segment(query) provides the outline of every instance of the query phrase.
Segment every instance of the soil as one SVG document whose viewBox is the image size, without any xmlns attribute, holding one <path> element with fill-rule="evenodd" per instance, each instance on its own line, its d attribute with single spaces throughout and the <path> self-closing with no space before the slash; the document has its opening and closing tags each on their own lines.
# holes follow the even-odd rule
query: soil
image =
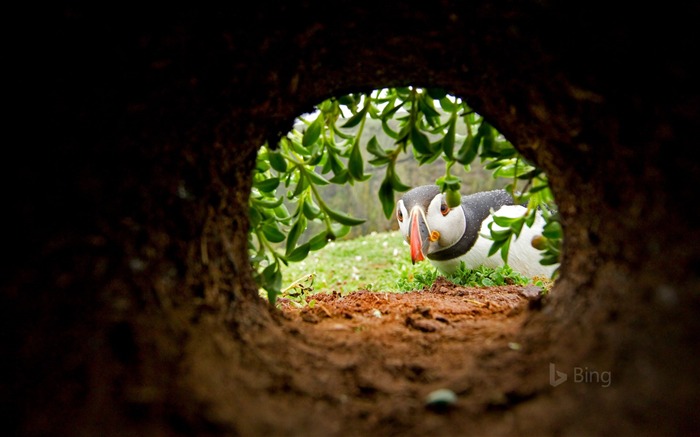
<svg viewBox="0 0 700 437">
<path fill-rule="evenodd" d="M 523 381 L 524 367 L 518 364 L 533 352 L 519 342 L 519 333 L 529 314 L 540 309 L 540 287 L 506 286 L 483 288 L 461 287 L 440 278 L 431 288 L 402 294 L 359 291 L 343 296 L 338 293 L 316 294 L 314 305 L 298 309 L 288 304 L 275 314 L 284 342 L 255 339 L 258 350 L 255 357 L 243 358 L 241 380 L 251 393 L 238 392 L 239 398 L 248 399 L 248 403 L 224 408 L 231 400 L 222 387 L 212 385 L 207 393 L 216 407 L 210 413 L 212 422 L 246 435 L 450 435 L 511 434 L 518 431 L 517 418 L 510 408 L 533 397 L 541 387 Z M 426 398 L 438 389 L 448 389 L 456 395 L 456 402 L 429 403 Z M 256 399 L 257 408 L 250 405 L 250 399 Z M 533 429 L 531 416 L 527 428 Z M 217 367 L 202 365 L 210 370 Z"/>
</svg>

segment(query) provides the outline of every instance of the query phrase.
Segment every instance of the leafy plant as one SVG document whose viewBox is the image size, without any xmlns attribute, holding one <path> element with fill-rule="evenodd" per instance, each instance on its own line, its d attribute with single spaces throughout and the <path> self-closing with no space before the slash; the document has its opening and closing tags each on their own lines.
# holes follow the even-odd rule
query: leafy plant
<svg viewBox="0 0 700 437">
<path fill-rule="evenodd" d="M 521 157 L 510 143 L 461 99 L 448 95 L 444 90 L 405 87 L 378 90 L 368 93 L 356 93 L 326 100 L 319 105 L 315 113 L 299 119 L 304 125 L 303 131 L 293 130 L 274 145 L 265 144 L 261 147 L 253 176 L 253 187 L 250 199 L 250 253 L 258 284 L 267 291 L 270 302 L 274 303 L 282 284 L 281 266 L 302 260 L 312 251 L 322 248 L 330 241 L 346 235 L 352 226 L 363 223 L 363 219 L 350 216 L 328 206 L 320 194 L 319 187 L 330 184 L 352 184 L 365 181 L 371 176 L 365 172 L 365 164 L 383 168 L 384 172 L 378 195 L 385 217 L 391 217 L 395 204 L 395 193 L 407 191 L 410 187 L 403 183 L 395 170 L 399 156 L 409 153 L 421 164 L 430 163 L 441 157 L 445 162 L 445 174 L 436 181 L 452 206 L 460 203 L 461 180 L 450 172 L 455 164 L 468 168 L 478 156 L 494 176 L 512 179 L 507 188 L 518 202 L 528 202 L 528 211 L 522 218 L 498 220 L 497 224 L 506 223 L 507 230 L 491 230 L 492 254 L 499 250 L 506 260 L 511 235 L 518 234 L 524 224 L 531 224 L 536 210 L 542 205 L 555 206 L 546 177 L 541 171 Z M 550 215 L 546 240 L 539 242 L 544 249 L 544 262 L 554 263 L 558 258 L 561 233 L 554 219 L 556 215 Z M 374 135 L 365 145 L 360 143 L 367 117 L 379 120 L 384 133 L 394 140 L 393 147 L 383 148 Z M 322 223 L 323 230 L 311 236 L 305 235 L 310 221 Z"/>
<path fill-rule="evenodd" d="M 455 272 L 446 276 L 446 279 L 458 285 L 473 287 L 485 287 L 505 285 L 526 285 L 532 282 L 530 279 L 514 271 L 507 265 L 501 266 L 494 269 L 483 266 L 473 269 L 468 269 L 463 261 Z M 401 290 L 406 291 L 420 289 L 431 286 L 439 274 L 436 268 L 431 269 L 417 272 L 407 275 L 404 274 L 399 280 L 398 285 Z"/>
</svg>

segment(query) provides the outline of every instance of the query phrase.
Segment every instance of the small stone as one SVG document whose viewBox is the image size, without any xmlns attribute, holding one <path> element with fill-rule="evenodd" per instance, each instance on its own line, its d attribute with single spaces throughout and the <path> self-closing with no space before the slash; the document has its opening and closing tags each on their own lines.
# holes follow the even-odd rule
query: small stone
<svg viewBox="0 0 700 437">
<path fill-rule="evenodd" d="M 439 389 L 432 392 L 426 397 L 425 402 L 426 407 L 438 411 L 443 411 L 456 404 L 457 400 L 457 396 L 452 390 L 448 389 Z"/>
<path fill-rule="evenodd" d="M 334 323 L 336 324 L 331 324 L 327 329 L 331 331 L 348 331 L 352 329 L 348 326 L 340 323 Z"/>
<path fill-rule="evenodd" d="M 535 300 L 540 298 L 541 296 L 542 288 L 538 286 L 534 285 L 530 285 L 520 290 L 521 295 L 529 300 Z"/>
</svg>

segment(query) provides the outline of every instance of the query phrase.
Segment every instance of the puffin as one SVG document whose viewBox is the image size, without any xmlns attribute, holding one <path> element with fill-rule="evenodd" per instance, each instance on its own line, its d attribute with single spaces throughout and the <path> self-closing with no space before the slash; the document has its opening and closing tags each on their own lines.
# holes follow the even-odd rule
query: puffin
<svg viewBox="0 0 700 437">
<path fill-rule="evenodd" d="M 401 233 L 410 247 L 411 258 L 414 264 L 427 258 L 442 274 L 448 275 L 456 271 L 462 261 L 468 268 L 473 269 L 483 265 L 492 269 L 505 264 L 499 252 L 489 257 L 488 253 L 493 241 L 482 235 L 490 235 L 489 224 L 493 222 L 493 215 L 515 218 L 524 215 L 527 209 L 523 206 L 515 204 L 511 195 L 505 190 L 484 191 L 461 197 L 461 204 L 453 208 L 448 207 L 445 196 L 437 185 L 427 185 L 414 188 L 405 193 L 398 201 L 396 207 L 396 217 Z M 527 277 L 542 277 L 551 278 L 557 265 L 540 265 L 540 251 L 531 245 L 532 238 L 541 235 L 545 222 L 541 213 L 537 213 L 535 221 L 531 227 L 524 225 L 517 239 L 514 235 L 509 248 L 508 264 L 513 270 Z M 505 229 L 493 223 L 493 230 Z"/>
</svg>

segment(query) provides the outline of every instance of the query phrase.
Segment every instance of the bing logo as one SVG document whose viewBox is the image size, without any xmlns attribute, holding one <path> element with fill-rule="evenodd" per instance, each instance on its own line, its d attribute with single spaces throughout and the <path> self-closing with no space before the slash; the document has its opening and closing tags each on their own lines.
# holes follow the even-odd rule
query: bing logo
<svg viewBox="0 0 700 437">
<path fill-rule="evenodd" d="M 599 384 L 604 388 L 611 386 L 612 378 L 611 371 L 603 371 L 603 372 L 592 370 L 587 367 L 575 367 L 573 374 L 573 383 L 592 383 Z M 549 382 L 552 387 L 556 387 L 564 383 L 569 379 L 569 375 L 564 372 L 556 370 L 556 367 L 554 363 L 549 363 Z"/>
</svg>

